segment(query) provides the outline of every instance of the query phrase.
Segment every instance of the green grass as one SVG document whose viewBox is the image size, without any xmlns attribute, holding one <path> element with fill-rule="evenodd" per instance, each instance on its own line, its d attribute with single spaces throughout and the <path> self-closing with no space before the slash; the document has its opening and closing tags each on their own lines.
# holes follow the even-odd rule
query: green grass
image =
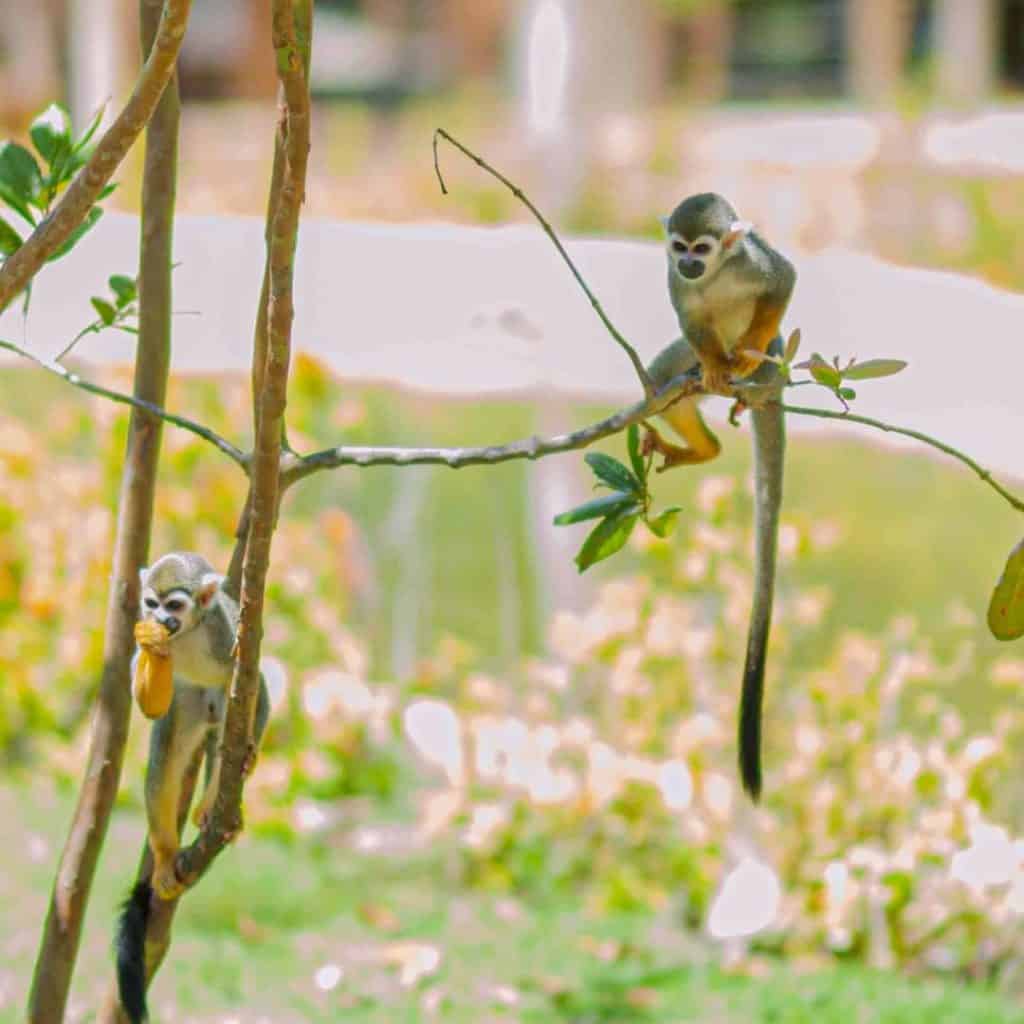
<svg viewBox="0 0 1024 1024">
<path fill-rule="evenodd" d="M 501 901 L 487 893 L 454 885 L 445 850 L 409 855 L 361 855 L 336 838 L 286 844 L 248 836 L 224 854 L 178 915 L 171 954 L 153 988 L 151 1007 L 155 1021 L 292 1021 L 413 1022 L 429 1019 L 423 1001 L 441 992 L 437 1019 L 462 1024 L 491 1020 L 585 1024 L 686 1021 L 850 1024 L 858 1021 L 892 1024 L 1024 1022 L 1024 1013 L 986 988 L 936 980 L 913 980 L 859 968 L 828 968 L 813 972 L 765 959 L 765 977 L 730 976 L 714 963 L 715 949 L 682 930 L 677 914 L 592 916 L 576 905 Z M 31 788 L 0 787 L 0 812 L 8 830 L 0 869 L 5 928 L 0 943 L 0 1023 L 20 1020 L 51 876 L 72 800 L 39 783 Z M 126 887 L 143 832 L 141 817 L 122 811 L 115 815 L 94 891 L 72 997 L 80 1012 L 94 1006 L 110 979 L 109 947 L 115 902 Z M 411 941 L 434 945 L 441 953 L 439 969 L 408 988 L 399 984 L 396 966 L 383 962 L 386 950 Z M 343 977 L 333 992 L 318 991 L 313 979 L 317 969 L 332 962 L 343 967 Z M 516 1006 L 503 1006 L 501 985 L 515 995 Z M 44 856 L 24 855 L 46 843 Z"/>
</svg>

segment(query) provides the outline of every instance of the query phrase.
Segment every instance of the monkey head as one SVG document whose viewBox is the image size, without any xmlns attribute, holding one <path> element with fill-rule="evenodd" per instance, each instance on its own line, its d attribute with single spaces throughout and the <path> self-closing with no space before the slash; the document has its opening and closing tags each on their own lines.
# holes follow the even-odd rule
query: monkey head
<svg viewBox="0 0 1024 1024">
<path fill-rule="evenodd" d="M 735 210 L 724 198 L 714 193 L 700 193 L 684 199 L 664 223 L 667 234 L 667 253 L 671 271 L 685 282 L 698 284 L 711 278 L 723 263 L 742 248 L 739 244 L 751 229 L 750 223 L 739 220 Z"/>
<path fill-rule="evenodd" d="M 141 596 L 141 614 L 143 618 L 155 620 L 166 628 L 172 639 L 189 631 L 199 624 L 215 597 L 223 581 L 223 576 L 215 572 L 202 556 L 188 552 L 175 552 L 163 556 L 151 566 L 140 570 Z"/>
</svg>

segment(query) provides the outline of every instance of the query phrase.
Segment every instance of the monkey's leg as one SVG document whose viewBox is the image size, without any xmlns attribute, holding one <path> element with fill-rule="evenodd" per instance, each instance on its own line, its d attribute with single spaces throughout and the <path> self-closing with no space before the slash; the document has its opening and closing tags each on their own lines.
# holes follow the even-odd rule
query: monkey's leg
<svg viewBox="0 0 1024 1024">
<path fill-rule="evenodd" d="M 733 378 L 744 378 L 753 374 L 765 362 L 744 353 L 748 351 L 768 353 L 773 341 L 779 337 L 779 328 L 787 303 L 770 296 L 763 296 L 758 301 L 750 324 L 747 330 L 734 346 L 729 366 Z"/>
<path fill-rule="evenodd" d="M 701 415 L 696 398 L 687 398 L 679 401 L 661 414 L 677 434 L 686 441 L 686 448 L 666 441 L 654 428 L 648 428 L 648 434 L 644 446 L 664 456 L 664 463 L 658 469 L 659 473 L 676 466 L 697 464 L 713 459 L 720 453 L 721 445 L 717 438 L 709 428 Z"/>
<path fill-rule="evenodd" d="M 197 710 L 192 687 L 177 685 L 169 712 L 154 723 L 151 733 L 149 758 L 145 786 L 145 797 L 148 826 L 148 839 L 154 860 L 152 887 L 160 898 L 171 899 L 184 889 L 176 875 L 174 863 L 179 847 L 178 810 L 184 776 L 204 736 L 205 722 Z"/>
<path fill-rule="evenodd" d="M 204 704 L 207 713 L 207 730 L 205 734 L 205 744 L 204 789 L 203 794 L 192 815 L 192 821 L 198 828 L 203 828 L 213 809 L 219 787 L 220 765 L 221 760 L 220 749 L 223 740 L 226 706 L 226 694 L 223 689 L 207 688 L 203 690 Z"/>
<path fill-rule="evenodd" d="M 720 450 L 720 444 L 700 415 L 697 398 L 683 398 L 660 414 L 686 443 L 684 447 L 667 442 L 659 432 L 649 427 L 645 443 L 647 451 L 656 451 L 666 458 L 659 472 L 673 466 L 700 463 L 716 457 Z M 680 338 L 663 349 L 648 366 L 648 374 L 658 390 L 662 389 L 679 377 L 692 375 L 696 378 L 702 371 L 702 364 L 693 346 L 685 338 Z"/>
<path fill-rule="evenodd" d="M 206 754 L 206 781 L 203 795 L 193 814 L 193 822 L 202 829 L 212 811 L 218 794 L 225 716 L 222 694 L 220 719 L 217 729 L 211 729 L 207 739 Z M 243 766 L 243 777 L 247 777 L 255 768 L 259 745 L 269 717 L 269 697 L 264 678 L 261 672 L 258 693 L 253 715 L 253 722 L 249 729 L 250 739 L 247 744 Z"/>
</svg>

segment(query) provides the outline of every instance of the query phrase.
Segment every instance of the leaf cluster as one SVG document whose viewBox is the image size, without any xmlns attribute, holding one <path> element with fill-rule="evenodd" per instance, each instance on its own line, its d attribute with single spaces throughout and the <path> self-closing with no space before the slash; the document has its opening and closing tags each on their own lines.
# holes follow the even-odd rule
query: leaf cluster
<svg viewBox="0 0 1024 1024">
<path fill-rule="evenodd" d="M 627 445 L 630 467 L 609 454 L 598 452 L 586 453 L 585 461 L 596 477 L 595 486 L 609 489 L 610 493 L 601 495 L 554 518 L 555 525 L 568 525 L 599 519 L 574 559 L 581 574 L 595 564 L 611 556 L 624 546 L 638 521 L 642 520 L 655 536 L 665 538 L 671 534 L 681 509 L 677 505 L 667 508 L 655 515 L 651 515 L 652 498 L 648 484 L 654 453 L 645 454 L 641 447 L 638 426 L 634 423 L 627 430 Z"/>
<path fill-rule="evenodd" d="M 49 212 L 54 202 L 88 160 L 92 150 L 91 143 L 102 118 L 102 107 L 79 138 L 74 136 L 69 115 L 63 107 L 54 102 L 31 123 L 28 134 L 35 152 L 11 139 L 0 143 L 0 201 L 33 230 Z M 24 228 L 0 216 L 0 260 L 4 260 L 20 248 L 25 239 Z M 104 210 L 95 204 L 81 223 L 47 261 L 52 262 L 66 255 L 99 220 Z M 99 199 L 106 198 L 117 186 L 111 183 L 100 192 Z"/>
</svg>

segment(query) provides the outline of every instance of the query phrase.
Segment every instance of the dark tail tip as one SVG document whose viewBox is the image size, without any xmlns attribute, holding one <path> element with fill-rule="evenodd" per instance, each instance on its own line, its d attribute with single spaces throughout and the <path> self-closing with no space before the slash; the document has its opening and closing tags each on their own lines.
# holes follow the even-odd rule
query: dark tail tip
<svg viewBox="0 0 1024 1024">
<path fill-rule="evenodd" d="M 765 660 L 761 657 L 748 662 L 744 671 L 741 696 L 738 737 L 740 773 L 743 787 L 754 802 L 758 801 L 762 788 L 761 749 L 761 727 Z"/>
<path fill-rule="evenodd" d="M 145 943 L 152 891 L 149 881 L 140 881 L 133 888 L 129 896 L 122 906 L 115 939 L 116 970 L 120 999 L 124 1010 L 132 1024 L 141 1024 L 147 1019 L 146 988 Z"/>
</svg>

